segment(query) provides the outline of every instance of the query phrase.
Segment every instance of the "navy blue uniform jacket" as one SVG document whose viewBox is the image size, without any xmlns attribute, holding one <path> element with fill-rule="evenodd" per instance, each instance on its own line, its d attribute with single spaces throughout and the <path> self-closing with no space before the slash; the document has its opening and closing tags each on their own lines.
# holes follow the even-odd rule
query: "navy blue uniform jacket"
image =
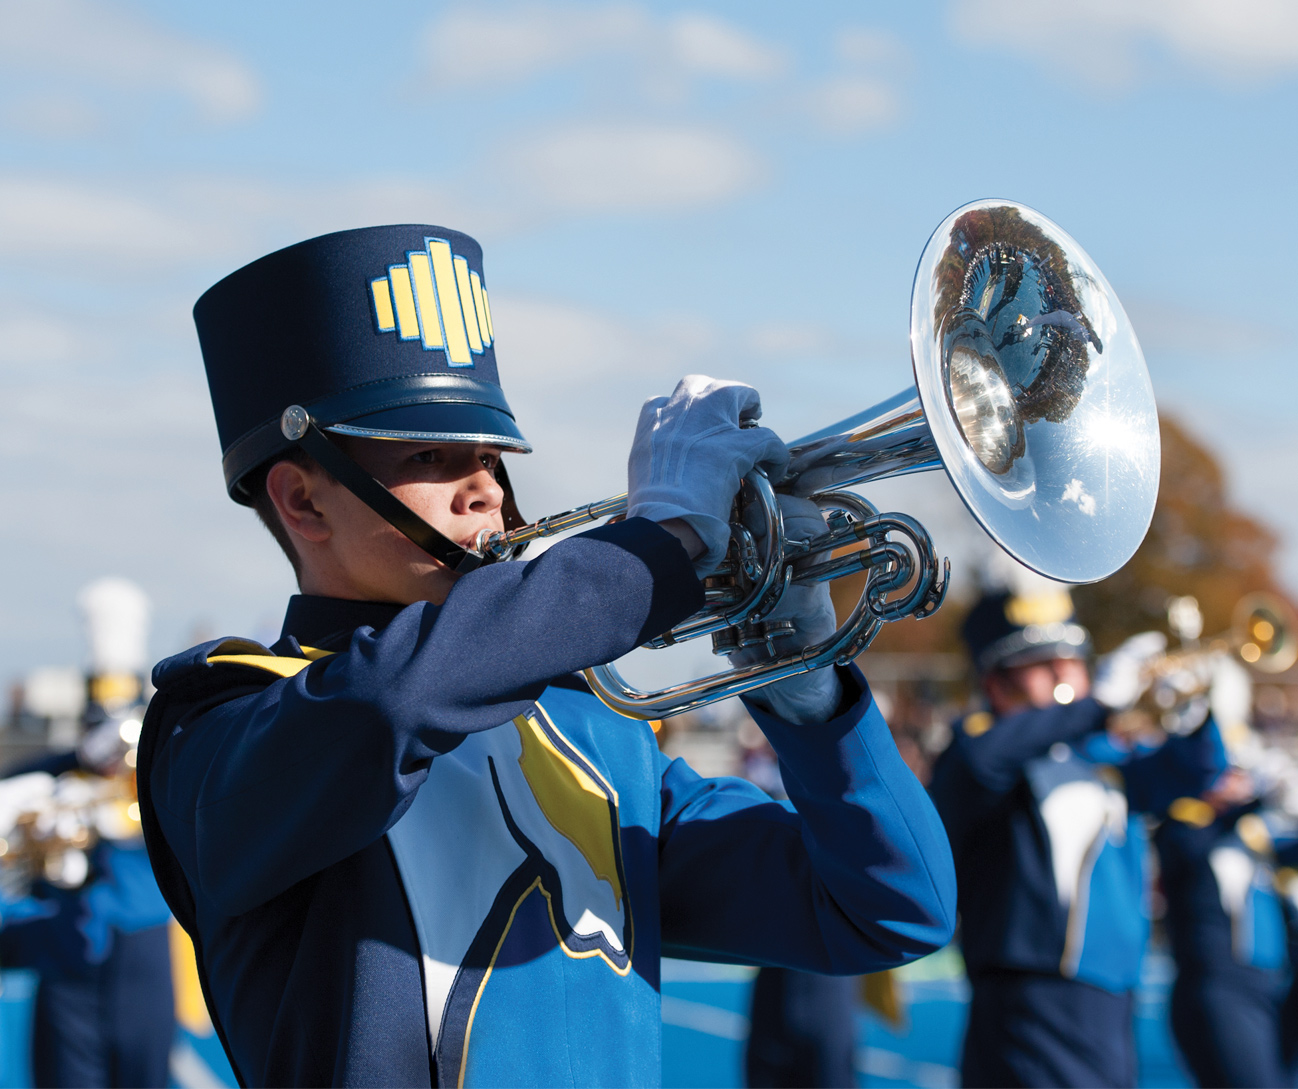
<svg viewBox="0 0 1298 1089">
<path fill-rule="evenodd" d="M 570 673 L 618 657 L 701 607 L 702 591 L 677 540 L 650 522 L 635 518 L 563 541 L 532 562 L 491 565 L 460 579 L 443 605 L 396 606 L 295 597 L 273 653 L 291 660 L 336 651 L 280 679 L 237 662 L 239 645 L 206 644 L 160 664 L 140 750 L 141 802 L 151 857 L 173 911 L 194 938 L 209 1005 L 240 1080 L 249 1084 L 426 1085 L 449 1082 L 657 1081 L 659 955 L 784 965 L 841 974 L 876 970 L 921 956 L 948 941 L 954 924 L 954 871 L 942 826 L 921 787 L 902 762 L 857 670 L 844 670 L 845 701 L 831 722 L 799 728 L 754 711 L 780 756 L 794 811 L 738 779 L 707 780 L 659 754 L 646 724 L 621 719 L 597 702 Z M 615 864 L 634 923 L 634 951 L 617 973 L 595 958 L 555 960 L 539 947 L 513 956 L 513 977 L 499 966 L 471 1019 L 475 1039 L 495 1031 L 494 1045 L 450 1066 L 431 1042 L 421 983 L 421 931 L 388 833 L 411 806 L 440 758 L 451 761 L 514 721 L 542 730 L 541 718 L 582 742 L 564 750 L 620 798 Z M 525 889 L 510 925 L 533 910 Z M 493 995 L 516 995 L 506 1010 L 489 1009 Z M 551 902 L 550 917 L 562 921 L 563 905 Z"/>
<path fill-rule="evenodd" d="M 1282 968 L 1287 955 L 1285 915 L 1275 887 L 1273 864 L 1292 865 L 1298 854 L 1298 844 L 1286 843 L 1278 850 L 1269 842 L 1262 851 L 1248 844 L 1235 830 L 1243 817 L 1262 822 L 1255 814 L 1260 806 L 1256 803 L 1220 814 L 1208 825 L 1199 827 L 1168 816 L 1155 832 L 1154 841 L 1159 851 L 1162 885 L 1167 901 L 1166 925 L 1179 977 L 1216 977 L 1272 994 L 1277 982 L 1265 974 Z M 1214 851 L 1234 854 L 1242 864 L 1241 886 L 1223 891 L 1213 864 Z M 1229 913 L 1223 903 L 1224 898 L 1235 909 Z"/>
<path fill-rule="evenodd" d="M 1119 994 L 1135 985 L 1147 930 L 1143 860 L 1147 841 L 1141 821 L 1127 819 L 1127 811 L 1162 813 L 1176 796 L 1202 792 L 1221 770 L 1219 735 L 1211 722 L 1189 737 L 1173 737 L 1156 750 L 1118 749 L 1104 732 L 1108 711 L 1090 698 L 1042 709 L 1028 709 L 993 720 L 987 715 L 970 716 L 955 726 L 952 743 L 937 762 L 930 788 L 951 838 L 959 878 L 963 952 L 971 975 L 1006 970 L 1065 975 Z"/>
</svg>

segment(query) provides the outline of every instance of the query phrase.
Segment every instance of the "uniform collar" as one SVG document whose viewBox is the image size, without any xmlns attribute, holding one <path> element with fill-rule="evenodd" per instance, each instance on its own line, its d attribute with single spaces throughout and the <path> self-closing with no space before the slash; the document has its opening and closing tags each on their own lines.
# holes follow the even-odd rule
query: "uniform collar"
<svg viewBox="0 0 1298 1089">
<path fill-rule="evenodd" d="M 281 639 L 293 636 L 300 644 L 325 649 L 340 649 L 348 643 L 353 632 L 360 627 L 367 626 L 378 630 L 387 626 L 404 607 L 398 604 L 341 599 L 311 595 L 295 595 L 290 599 L 281 634 Z"/>
</svg>

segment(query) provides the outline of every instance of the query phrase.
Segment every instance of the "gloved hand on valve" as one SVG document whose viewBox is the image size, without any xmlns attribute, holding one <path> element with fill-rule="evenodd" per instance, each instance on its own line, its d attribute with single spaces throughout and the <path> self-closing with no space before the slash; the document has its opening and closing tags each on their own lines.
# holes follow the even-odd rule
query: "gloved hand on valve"
<svg viewBox="0 0 1298 1089">
<path fill-rule="evenodd" d="M 732 504 L 744 476 L 756 466 L 778 478 L 789 462 L 785 445 L 772 430 L 751 425 L 761 416 L 760 398 L 754 387 L 692 374 L 682 379 L 670 397 L 653 398 L 642 406 L 628 464 L 628 517 L 644 517 L 660 523 L 683 521 L 699 538 L 704 550 L 694 558 L 694 570 L 701 579 L 712 572 L 723 560 L 730 540 L 729 520 Z"/>
<path fill-rule="evenodd" d="M 683 521 L 701 539 L 703 550 L 693 563 L 699 578 L 711 573 L 723 559 L 730 540 L 729 517 L 743 477 L 756 465 L 777 479 L 788 463 L 788 449 L 772 430 L 751 425 L 761 416 L 759 393 L 750 386 L 694 375 L 683 378 L 670 398 L 651 398 L 642 408 L 629 461 L 628 517 L 645 517 L 661 523 Z M 833 669 L 821 669 L 777 682 L 755 691 L 749 698 L 787 721 L 803 724 L 828 720 L 843 696 L 841 685 Z M 782 656 L 824 640 L 837 629 L 828 584 L 790 586 L 768 620 L 792 620 L 795 632 L 774 639 L 774 656 Z M 824 532 L 825 524 L 817 506 L 808 500 L 780 495 L 787 539 L 808 540 Z M 739 650 L 728 657 L 735 668 L 753 664 L 773 656 L 765 646 Z M 764 526 L 751 527 L 760 535 Z"/>
<path fill-rule="evenodd" d="M 761 646 L 744 648 L 729 655 L 730 665 L 739 668 L 805 649 L 829 638 L 838 627 L 828 582 L 789 585 L 777 606 L 764 620 L 769 621 L 785 620 L 793 622 L 793 633 L 775 637 L 772 648 Z M 826 721 L 833 717 L 842 699 L 843 690 L 835 669 L 826 667 L 784 679 L 753 691 L 746 698 L 788 722 L 804 725 Z M 782 494 L 777 497 L 782 512 L 786 539 L 792 541 L 807 541 L 824 533 L 826 526 L 819 508 L 812 500 Z M 818 562 L 824 556 L 813 554 L 800 561 L 802 565 Z M 760 540 L 765 526 L 749 526 Z"/>
<path fill-rule="evenodd" d="M 1150 682 L 1145 668 L 1165 652 L 1167 644 L 1166 636 L 1160 632 L 1145 632 L 1130 637 L 1117 648 L 1097 661 L 1090 692 L 1097 702 L 1115 711 L 1126 711 L 1134 708 Z"/>
</svg>

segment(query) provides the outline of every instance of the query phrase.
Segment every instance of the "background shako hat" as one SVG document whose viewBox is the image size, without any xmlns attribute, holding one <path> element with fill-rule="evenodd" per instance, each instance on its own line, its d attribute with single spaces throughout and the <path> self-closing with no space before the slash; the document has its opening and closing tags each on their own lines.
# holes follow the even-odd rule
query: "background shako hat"
<svg viewBox="0 0 1298 1089">
<path fill-rule="evenodd" d="M 481 246 L 469 236 L 442 227 L 416 224 L 365 228 L 320 236 L 270 254 L 232 273 L 205 292 L 193 308 L 222 450 L 226 483 L 232 498 L 245 504 L 251 498 L 241 483 L 250 471 L 291 448 L 280 428 L 280 416 L 289 405 L 303 405 L 325 430 L 348 434 L 412 440 L 482 442 L 530 453 L 501 389 L 497 372 L 490 304 L 483 275 Z"/>
<path fill-rule="evenodd" d="M 1091 651 L 1090 633 L 1077 622 L 1070 594 L 1060 586 L 1032 593 L 1018 594 L 1006 590 L 985 594 L 972 608 L 962 628 L 962 634 L 978 674 L 984 675 L 997 669 L 1055 659 L 1086 658 Z"/>
</svg>

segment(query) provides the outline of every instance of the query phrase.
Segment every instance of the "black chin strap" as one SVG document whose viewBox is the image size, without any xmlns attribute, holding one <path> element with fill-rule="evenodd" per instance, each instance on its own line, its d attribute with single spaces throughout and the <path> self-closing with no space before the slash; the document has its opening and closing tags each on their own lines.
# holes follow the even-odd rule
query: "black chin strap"
<svg viewBox="0 0 1298 1089">
<path fill-rule="evenodd" d="M 424 551 L 458 574 L 467 574 L 493 558 L 469 551 L 458 545 L 426 522 L 368 473 L 321 430 L 306 410 L 298 406 L 290 406 L 281 416 L 281 430 L 285 437 L 298 445 L 349 491 Z"/>
</svg>

